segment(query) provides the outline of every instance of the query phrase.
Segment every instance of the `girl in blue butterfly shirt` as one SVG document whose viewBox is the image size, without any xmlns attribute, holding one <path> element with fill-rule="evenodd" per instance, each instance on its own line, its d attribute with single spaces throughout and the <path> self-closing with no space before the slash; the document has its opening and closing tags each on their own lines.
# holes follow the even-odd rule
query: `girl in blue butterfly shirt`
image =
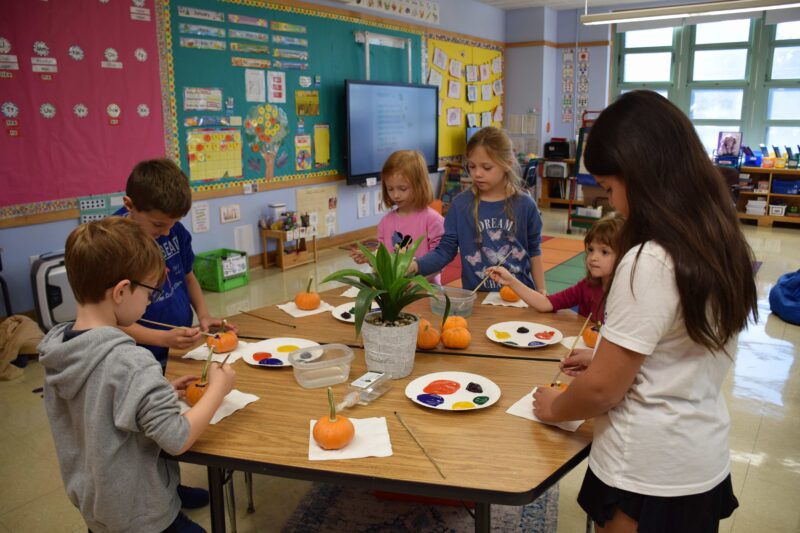
<svg viewBox="0 0 800 533">
<path fill-rule="evenodd" d="M 461 280 L 463 289 L 472 290 L 488 276 L 487 269 L 500 264 L 507 255 L 504 266 L 526 285 L 542 293 L 546 293 L 540 244 L 542 225 L 541 215 L 533 199 L 523 190 L 521 178 L 516 173 L 511 140 L 501 129 L 486 126 L 471 137 L 467 146 L 468 169 L 473 182 L 471 190 L 459 194 L 454 200 L 445 218 L 443 235 L 437 247 L 422 257 L 412 261 L 409 271 L 427 276 L 440 271 L 460 252 L 461 256 Z M 499 291 L 500 285 L 489 278 L 482 286 L 483 291 Z"/>
</svg>

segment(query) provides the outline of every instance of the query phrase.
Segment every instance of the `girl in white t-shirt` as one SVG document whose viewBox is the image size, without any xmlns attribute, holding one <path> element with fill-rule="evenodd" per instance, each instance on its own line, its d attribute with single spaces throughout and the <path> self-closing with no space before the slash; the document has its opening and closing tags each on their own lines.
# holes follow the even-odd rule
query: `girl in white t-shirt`
<svg viewBox="0 0 800 533">
<path fill-rule="evenodd" d="M 719 520 L 728 517 L 738 505 L 731 486 L 728 439 L 730 422 L 721 388 L 736 350 L 738 334 L 756 314 L 756 295 L 751 252 L 740 229 L 725 186 L 709 160 L 690 120 L 668 100 L 649 90 L 625 93 L 602 112 L 593 126 L 584 155 L 587 168 L 607 192 L 610 203 L 628 219 L 620 235 L 617 266 L 607 300 L 602 336 L 591 364 L 571 357 L 563 362 L 564 368 L 586 366 L 564 393 L 542 386 L 534 395 L 534 411 L 540 419 L 553 422 L 594 417 L 594 436 L 587 473 L 578 500 L 601 532 L 717 532 Z"/>
</svg>

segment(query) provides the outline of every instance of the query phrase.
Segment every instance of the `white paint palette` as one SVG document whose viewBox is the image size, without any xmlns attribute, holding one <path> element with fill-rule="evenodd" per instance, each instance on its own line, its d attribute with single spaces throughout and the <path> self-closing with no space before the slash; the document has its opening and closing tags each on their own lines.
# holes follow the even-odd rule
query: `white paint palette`
<svg viewBox="0 0 800 533">
<path fill-rule="evenodd" d="M 417 378 L 407 385 L 405 391 L 406 396 L 413 402 L 425 407 L 439 410 L 452 411 L 463 411 L 480 409 L 488 407 L 497 402 L 501 395 L 501 390 L 494 382 L 480 375 L 464 372 L 451 371 L 432 373 Z"/>
<path fill-rule="evenodd" d="M 511 347 L 529 349 L 539 348 L 559 343 L 563 337 L 562 333 L 556 329 L 542 324 L 520 321 L 509 321 L 491 325 L 486 331 L 487 337 L 491 340 Z"/>
<path fill-rule="evenodd" d="M 351 301 L 337 306 L 330 311 L 333 317 L 343 322 L 355 324 L 355 302 Z M 374 302 L 371 311 L 375 311 L 380 308 Z"/>
<path fill-rule="evenodd" d="M 319 346 L 319 343 L 305 339 L 285 337 L 281 337 L 248 344 L 246 350 L 242 357 L 245 362 L 253 366 L 269 368 L 278 368 L 290 366 L 288 357 L 291 352 L 298 349 Z M 309 352 L 309 361 L 319 356 L 319 354 L 314 357 L 313 352 Z"/>
</svg>

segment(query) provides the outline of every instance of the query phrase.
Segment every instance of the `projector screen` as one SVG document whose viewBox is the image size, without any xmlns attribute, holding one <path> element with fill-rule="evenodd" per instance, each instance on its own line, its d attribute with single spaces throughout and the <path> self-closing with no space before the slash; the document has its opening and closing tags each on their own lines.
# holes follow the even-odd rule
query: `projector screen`
<svg viewBox="0 0 800 533">
<path fill-rule="evenodd" d="M 347 127 L 347 150 L 348 184 L 364 182 L 368 177 L 379 177 L 382 166 L 390 154 L 398 150 L 418 150 L 423 156 L 430 172 L 435 172 L 438 165 L 438 90 L 436 86 L 404 84 L 390 84 L 377 82 L 345 80 Z"/>
</svg>

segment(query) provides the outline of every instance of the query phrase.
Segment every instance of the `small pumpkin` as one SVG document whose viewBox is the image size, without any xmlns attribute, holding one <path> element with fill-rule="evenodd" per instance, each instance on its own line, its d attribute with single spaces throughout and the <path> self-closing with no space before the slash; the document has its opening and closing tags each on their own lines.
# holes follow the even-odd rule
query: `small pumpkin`
<svg viewBox="0 0 800 533">
<path fill-rule="evenodd" d="M 471 341 L 471 335 L 467 329 L 463 327 L 452 327 L 445 330 L 442 334 L 442 342 L 446 348 L 463 349 L 468 347 Z"/>
<path fill-rule="evenodd" d="M 420 319 L 417 342 L 417 347 L 421 349 L 432 349 L 436 347 L 440 341 L 441 335 L 439 331 L 434 328 L 428 320 L 424 319 Z"/>
<path fill-rule="evenodd" d="M 520 300 L 520 297 L 508 286 L 503 286 L 499 292 L 500 296 L 504 301 L 511 302 L 516 302 Z"/>
<path fill-rule="evenodd" d="M 238 335 L 232 331 L 226 331 L 207 338 L 207 345 L 210 349 L 212 346 L 217 353 L 226 353 L 235 350 L 238 345 Z"/>
<path fill-rule="evenodd" d="M 592 326 L 594 327 L 584 329 L 582 336 L 584 342 L 589 348 L 594 348 L 597 342 L 599 330 L 599 326 Z"/>
<path fill-rule="evenodd" d="M 306 291 L 298 293 L 295 297 L 294 301 L 299 310 L 314 310 L 318 308 L 321 302 L 319 294 L 315 292 L 311 292 L 311 287 L 313 278 L 309 278 L 309 279 Z"/>
<path fill-rule="evenodd" d="M 185 402 L 190 406 L 194 406 L 197 402 L 198 403 L 208 388 L 207 383 L 203 382 L 196 381 L 197 382 L 190 383 L 186 388 Z"/>
<path fill-rule="evenodd" d="M 312 433 L 314 439 L 321 448 L 328 450 L 333 450 L 340 449 L 348 445 L 354 439 L 355 431 L 353 424 L 348 418 L 341 415 L 337 416 L 333 396 L 332 390 L 329 386 L 327 390 L 330 414 L 320 419 L 315 423 Z"/>
<path fill-rule="evenodd" d="M 454 328 L 467 328 L 467 320 L 463 317 L 453 315 L 455 316 L 449 316 L 445 321 L 442 327 L 443 333 L 449 329 Z"/>
</svg>

